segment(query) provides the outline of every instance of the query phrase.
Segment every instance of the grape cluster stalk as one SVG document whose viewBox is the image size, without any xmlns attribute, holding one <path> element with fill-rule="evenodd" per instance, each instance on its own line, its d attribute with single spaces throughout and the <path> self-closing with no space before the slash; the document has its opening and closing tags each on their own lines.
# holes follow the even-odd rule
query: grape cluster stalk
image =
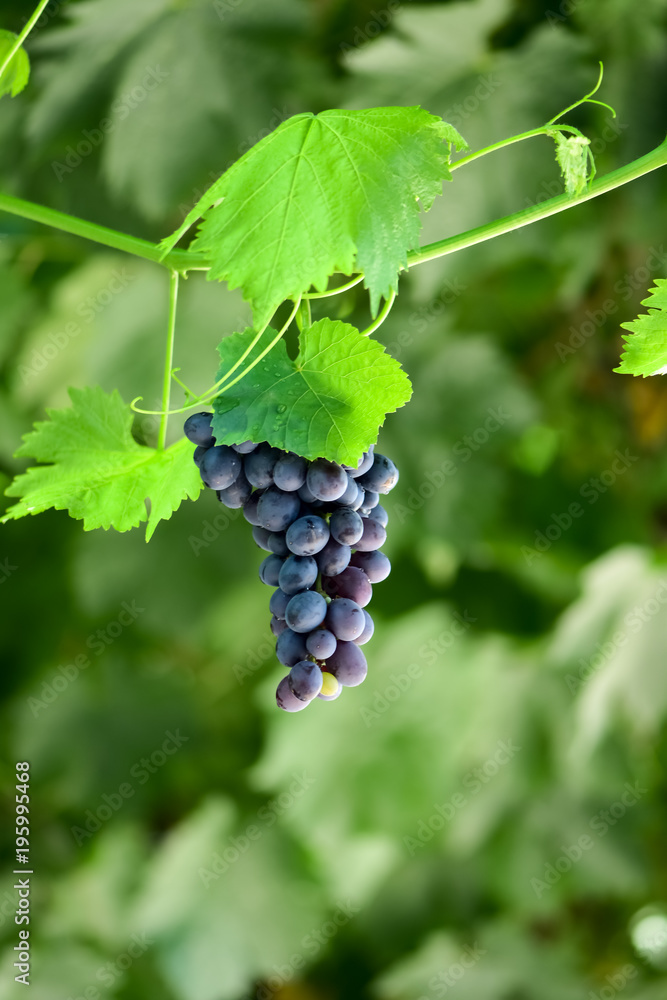
<svg viewBox="0 0 667 1000">
<path fill-rule="evenodd" d="M 212 429 L 212 414 L 205 412 L 191 415 L 184 424 L 185 436 L 195 445 L 194 458 L 206 486 L 216 491 L 219 501 L 229 508 L 241 508 L 257 545 L 268 553 L 258 569 L 261 582 L 275 588 L 269 601 L 271 630 L 276 639 L 276 657 L 289 671 L 277 686 L 276 703 L 285 712 L 298 712 L 316 698 L 331 702 L 340 696 L 343 687 L 359 686 L 367 675 L 367 661 L 361 648 L 373 635 L 374 623 L 366 608 L 372 597 L 372 584 L 386 580 L 392 565 L 380 548 L 385 543 L 388 514 L 378 501 L 396 485 L 399 473 L 391 460 L 369 448 L 354 468 L 319 458 L 312 461 L 263 443 L 243 442 L 229 446 L 216 444 Z"/>
</svg>

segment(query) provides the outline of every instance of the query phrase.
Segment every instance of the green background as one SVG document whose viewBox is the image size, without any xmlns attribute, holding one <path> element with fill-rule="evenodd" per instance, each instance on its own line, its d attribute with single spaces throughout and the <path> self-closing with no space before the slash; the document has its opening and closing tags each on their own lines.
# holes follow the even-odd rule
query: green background
<svg viewBox="0 0 667 1000">
<path fill-rule="evenodd" d="M 147 547 L 142 533 L 85 532 L 62 512 L 9 524 L 0 530 L 3 691 L 1 726 L 5 861 L 0 889 L 0 1000 L 23 995 L 14 981 L 13 761 L 31 762 L 33 1000 L 266 1000 L 433 1000 L 563 1000 L 596 997 L 660 1000 L 667 989 L 666 729 L 667 405 L 662 380 L 618 376 L 622 323 L 634 318 L 653 278 L 667 275 L 665 176 L 660 172 L 550 220 L 403 275 L 397 304 L 378 334 L 414 380 L 414 399 L 382 427 L 379 447 L 401 467 L 400 483 L 389 499 L 391 578 L 376 588 L 371 608 L 377 623 L 366 684 L 294 717 L 277 711 L 272 696 L 281 671 L 272 653 L 267 591 L 256 578 L 261 557 L 239 512 L 223 513 L 212 492 L 184 504 Z M 454 124 L 474 149 L 544 122 L 591 87 L 604 59 L 602 98 L 617 107 L 616 123 L 604 108 L 579 109 L 568 120 L 591 134 L 600 174 L 646 152 L 664 138 L 667 85 L 667 9 L 663 0 L 564 0 L 559 4 L 504 0 L 420 4 L 327 0 L 75 0 L 51 4 L 28 44 L 34 73 L 24 94 L 0 103 L 1 190 L 154 240 L 172 231 L 210 181 L 290 114 L 333 108 L 417 103 Z M 92 384 L 159 401 L 168 280 L 164 269 L 4 215 L 0 217 L 0 478 L 4 486 L 23 465 L 12 457 L 24 432 L 51 407 L 67 405 L 66 387 Z M 461 169 L 424 221 L 423 242 L 461 231 L 551 196 L 561 189 L 551 143 L 540 137 Z M 183 286 L 175 359 L 188 385 L 211 385 L 220 336 L 245 327 L 249 312 L 239 295 L 193 274 Z M 354 290 L 340 302 L 339 318 L 367 325 L 365 297 Z M 2 27 L 19 31 L 31 4 L 2 4 Z M 136 424 L 137 439 L 154 442 L 154 417 Z"/>
</svg>

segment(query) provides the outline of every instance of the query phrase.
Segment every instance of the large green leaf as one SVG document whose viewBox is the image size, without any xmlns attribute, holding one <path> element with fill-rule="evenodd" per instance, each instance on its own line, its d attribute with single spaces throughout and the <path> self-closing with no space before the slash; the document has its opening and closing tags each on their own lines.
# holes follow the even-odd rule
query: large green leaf
<svg viewBox="0 0 667 1000">
<path fill-rule="evenodd" d="M 0 98 L 7 93 L 14 97 L 24 89 L 28 82 L 30 71 L 29 59 L 24 49 L 20 46 L 0 76 Z M 11 32 L 4 30 L 0 30 L 0 64 L 1 66 L 15 44 L 18 36 Z"/>
<path fill-rule="evenodd" d="M 443 140 L 459 149 L 467 147 L 456 129 L 419 107 L 387 107 L 352 111 L 332 110 L 316 115 L 305 113 L 290 118 L 245 154 L 204 194 L 178 231 L 162 243 L 166 253 L 199 218 L 205 219 L 192 247 L 209 254 L 211 266 L 208 278 L 228 281 L 231 287 L 242 287 L 245 297 L 252 303 L 257 327 L 267 321 L 281 302 L 307 291 L 312 285 L 323 291 L 331 273 L 363 271 L 374 314 L 381 298 L 396 290 L 398 272 L 406 263 L 406 252 L 417 245 L 420 231 L 420 203 L 426 211 L 441 192 L 443 179 L 449 179 L 448 156 Z"/>
<path fill-rule="evenodd" d="M 631 331 L 632 336 L 624 336 L 625 344 L 620 366 L 614 370 L 622 374 L 640 375 L 645 376 L 667 374 L 667 279 L 656 279 L 655 286 L 650 290 L 648 298 L 642 301 L 642 305 L 647 306 L 647 313 L 639 316 L 633 321 L 621 324 L 623 328 Z"/>
<path fill-rule="evenodd" d="M 218 443 L 237 443 L 244 440 L 267 441 L 272 445 L 313 459 L 320 457 L 354 465 L 364 450 L 374 441 L 385 415 L 406 403 L 411 395 L 410 382 L 398 363 L 375 341 L 362 335 L 356 328 L 342 322 L 323 319 L 301 333 L 299 354 L 293 362 L 288 356 L 284 342 L 279 342 L 244 378 L 215 400 L 214 432 Z M 255 335 L 253 330 L 226 337 L 218 347 L 223 361 L 217 378 L 222 377 L 245 351 Z M 243 362 L 247 366 L 266 348 L 276 334 L 269 327 Z"/>
<path fill-rule="evenodd" d="M 117 392 L 107 395 L 99 388 L 69 389 L 73 406 L 66 409 L 49 411 L 50 420 L 38 423 L 17 452 L 17 457 L 32 457 L 45 464 L 31 467 L 8 487 L 6 495 L 22 498 L 6 512 L 2 522 L 51 509 L 67 509 L 72 517 L 84 520 L 84 531 L 100 527 L 125 531 L 147 520 L 146 536 L 147 542 L 161 519 L 169 519 L 184 498 L 195 499 L 202 488 L 200 476 L 192 460 L 192 448 L 185 438 L 162 452 L 137 444 L 131 434 L 133 414 Z"/>
</svg>

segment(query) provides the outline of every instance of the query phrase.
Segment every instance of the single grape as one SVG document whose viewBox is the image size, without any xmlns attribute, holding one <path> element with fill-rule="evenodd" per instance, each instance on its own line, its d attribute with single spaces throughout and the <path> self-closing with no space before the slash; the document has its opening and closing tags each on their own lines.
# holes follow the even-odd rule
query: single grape
<svg viewBox="0 0 667 1000">
<path fill-rule="evenodd" d="M 209 448 L 199 445 L 195 449 L 193 455 L 193 459 L 197 467 L 201 469 L 201 464 L 205 455 Z"/>
<path fill-rule="evenodd" d="M 280 457 L 276 463 L 274 469 L 274 484 L 285 491 L 298 491 L 305 483 L 308 464 L 306 459 L 289 451 L 287 454 Z"/>
<path fill-rule="evenodd" d="M 357 645 L 362 645 L 369 641 L 374 632 L 374 621 L 364 607 L 363 612 L 365 619 L 365 624 L 364 631 L 357 638 L 353 640 Z"/>
<path fill-rule="evenodd" d="M 290 689 L 296 698 L 304 702 L 309 702 L 321 691 L 323 680 L 320 667 L 311 660 L 301 660 L 292 667 L 287 677 Z"/>
<path fill-rule="evenodd" d="M 364 489 L 384 494 L 388 493 L 397 483 L 399 476 L 398 470 L 392 461 L 384 455 L 376 454 L 373 461 L 371 468 L 359 478 L 360 485 L 362 485 Z"/>
<path fill-rule="evenodd" d="M 309 702 L 302 701 L 293 694 L 289 686 L 287 675 L 280 682 L 277 688 L 276 695 L 276 702 L 278 707 L 288 712 L 296 712 L 300 711 L 308 706 Z"/>
<path fill-rule="evenodd" d="M 273 532 L 284 531 L 298 516 L 300 509 L 300 501 L 296 494 L 282 491 L 275 486 L 270 486 L 263 494 L 258 502 L 257 513 L 261 525 Z"/>
<path fill-rule="evenodd" d="M 369 551 L 358 551 L 353 554 L 350 561 L 351 565 L 360 569 L 365 573 L 372 584 L 378 583 L 383 581 L 389 576 L 391 569 L 391 563 L 387 556 L 378 549 Z"/>
<path fill-rule="evenodd" d="M 330 501 L 339 499 L 348 487 L 348 475 L 338 464 L 322 459 L 316 459 L 308 468 L 306 484 L 311 493 L 318 499 L 324 501 Z"/>
<path fill-rule="evenodd" d="M 241 459 L 232 449 L 224 445 L 216 445 L 209 448 L 203 458 L 200 469 L 202 477 L 210 487 L 216 490 L 226 489 L 237 479 L 241 469 Z"/>
<path fill-rule="evenodd" d="M 279 662 L 285 666 L 291 667 L 300 660 L 306 659 L 308 652 L 306 645 L 306 637 L 302 634 L 294 632 L 289 627 L 277 638 L 276 649 L 276 655 Z"/>
<path fill-rule="evenodd" d="M 357 479 L 370 469 L 373 463 L 373 445 L 369 450 L 363 454 L 357 465 L 354 469 L 347 466 L 344 467 L 351 477 Z"/>
<path fill-rule="evenodd" d="M 259 444 L 250 441 L 246 441 L 239 444 L 235 444 L 231 446 L 238 454 L 245 455 L 249 454 L 253 452 L 258 448 Z"/>
<path fill-rule="evenodd" d="M 365 490 L 365 495 L 363 499 L 362 508 L 363 513 L 366 514 L 378 504 L 379 500 L 379 494 L 369 489 Z"/>
<path fill-rule="evenodd" d="M 351 551 L 350 546 L 339 543 L 331 537 L 324 547 L 315 556 L 319 570 L 323 576 L 335 577 L 347 567 L 350 561 L 351 555 Z"/>
<path fill-rule="evenodd" d="M 342 691 L 342 686 L 334 676 L 326 671 L 322 671 L 323 680 L 322 689 L 317 697 L 326 701 L 332 701 L 339 697 Z"/>
<path fill-rule="evenodd" d="M 339 574 L 334 576 L 322 576 L 322 588 L 329 597 L 347 597 L 363 608 L 368 604 L 372 596 L 372 587 L 368 577 L 360 568 L 349 566 Z"/>
<path fill-rule="evenodd" d="M 259 526 L 259 521 L 257 515 L 257 506 L 262 494 L 262 491 L 255 491 L 243 506 L 243 515 L 246 520 L 249 523 L 254 526 Z"/>
<path fill-rule="evenodd" d="M 307 483 L 305 483 L 297 490 L 297 494 L 302 501 L 306 504 L 311 504 L 318 501 L 317 499 L 307 486 Z"/>
<path fill-rule="evenodd" d="M 270 622 L 270 628 L 274 636 L 277 637 L 288 627 L 285 621 L 273 615 Z"/>
<path fill-rule="evenodd" d="M 343 494 L 334 502 L 341 507 L 347 507 L 356 502 L 359 488 L 354 479 L 347 473 L 348 482 L 347 487 Z"/>
<path fill-rule="evenodd" d="M 362 518 L 356 512 L 349 508 L 343 508 L 336 511 L 331 515 L 329 527 L 330 527 L 331 536 L 338 542 L 345 545 L 354 546 L 363 533 L 364 526 Z"/>
<path fill-rule="evenodd" d="M 247 479 L 254 487 L 263 489 L 273 484 L 273 472 L 275 465 L 281 454 L 279 450 L 264 443 L 252 452 L 244 457 L 244 469 Z"/>
<path fill-rule="evenodd" d="M 313 555 L 322 550 L 329 539 L 330 534 L 329 527 L 323 519 L 315 515 L 309 515 L 300 517 L 291 524 L 287 530 L 286 537 L 286 545 L 293 554 L 302 556 Z"/>
<path fill-rule="evenodd" d="M 385 508 L 378 504 L 369 512 L 368 517 L 379 522 L 384 527 L 386 527 L 388 522 L 388 514 Z"/>
<path fill-rule="evenodd" d="M 280 589 L 276 589 L 272 595 L 269 604 L 269 608 L 273 615 L 278 618 L 284 620 L 285 616 L 285 611 L 291 597 Z"/>
<path fill-rule="evenodd" d="M 365 492 L 363 488 L 357 483 L 357 495 L 355 499 L 347 505 L 353 510 L 358 511 L 363 505 L 365 496 Z"/>
<path fill-rule="evenodd" d="M 236 509 L 244 506 L 250 498 L 252 491 L 252 487 L 248 482 L 242 470 L 235 481 L 230 486 L 223 490 L 219 490 L 217 494 L 220 502 L 230 509 Z"/>
<path fill-rule="evenodd" d="M 350 641 L 355 639 L 363 633 L 366 624 L 362 608 L 350 599 L 338 597 L 331 601 L 326 612 L 325 625 L 339 640 Z"/>
<path fill-rule="evenodd" d="M 318 571 L 317 563 L 313 557 L 290 555 L 284 561 L 280 573 L 279 586 L 287 594 L 294 595 L 313 586 L 317 579 Z"/>
<path fill-rule="evenodd" d="M 286 541 L 285 532 L 274 532 L 269 535 L 267 543 L 271 551 L 280 556 L 287 557 L 290 553 Z"/>
<path fill-rule="evenodd" d="M 385 543 L 387 535 L 386 529 L 377 521 L 367 517 L 363 517 L 363 532 L 355 546 L 358 551 L 369 552 L 378 549 Z"/>
<path fill-rule="evenodd" d="M 285 620 L 291 630 L 300 633 L 306 633 L 318 628 L 323 621 L 327 612 L 327 603 L 324 597 L 316 591 L 303 591 L 294 595 L 286 607 Z"/>
<path fill-rule="evenodd" d="M 306 640 L 306 645 L 308 652 L 318 660 L 325 660 L 336 650 L 337 640 L 333 633 L 326 629 L 317 629 L 309 634 Z"/>
<path fill-rule="evenodd" d="M 194 444 L 208 448 L 215 444 L 215 439 L 212 432 L 211 423 L 213 414 L 206 412 L 199 412 L 188 417 L 184 424 L 184 432 L 186 437 Z"/>
<path fill-rule="evenodd" d="M 259 568 L 259 575 L 262 582 L 270 586 L 274 587 L 278 586 L 280 570 L 284 561 L 282 558 L 272 553 L 264 559 Z"/>
<path fill-rule="evenodd" d="M 353 687 L 362 683 L 367 674 L 367 663 L 364 654 L 356 643 L 338 640 L 336 652 L 327 659 L 327 671 L 332 673 L 337 678 L 341 685 Z"/>
<path fill-rule="evenodd" d="M 252 536 L 256 544 L 261 548 L 268 552 L 272 551 L 269 546 L 268 541 L 271 535 L 271 532 L 264 528 L 258 525 L 254 525 L 252 531 Z"/>
</svg>

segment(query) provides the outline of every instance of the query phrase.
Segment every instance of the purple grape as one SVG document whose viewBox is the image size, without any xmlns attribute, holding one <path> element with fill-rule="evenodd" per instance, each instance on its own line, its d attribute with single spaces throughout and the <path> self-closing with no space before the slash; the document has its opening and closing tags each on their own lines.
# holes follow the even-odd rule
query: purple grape
<svg viewBox="0 0 667 1000">
<path fill-rule="evenodd" d="M 298 516 L 300 508 L 300 501 L 294 493 L 287 493 L 272 485 L 262 494 L 257 507 L 257 515 L 262 526 L 273 532 L 284 531 Z"/>
<path fill-rule="evenodd" d="M 369 512 L 368 517 L 379 522 L 382 526 L 386 528 L 388 521 L 388 514 L 385 508 L 378 504 Z"/>
<path fill-rule="evenodd" d="M 353 687 L 362 683 L 367 674 L 367 663 L 364 654 L 356 643 L 339 640 L 334 654 L 327 659 L 327 671 L 332 673 L 338 680 L 341 685 L 348 687 Z"/>
<path fill-rule="evenodd" d="M 377 521 L 367 517 L 363 517 L 363 533 L 355 545 L 357 550 L 363 552 L 369 552 L 378 549 L 385 543 L 387 535 L 386 529 Z"/>
<path fill-rule="evenodd" d="M 303 556 L 310 556 L 322 550 L 329 539 L 330 534 L 329 527 L 323 519 L 315 515 L 301 516 L 291 524 L 287 530 L 286 541 L 289 550 L 296 555 Z"/>
<path fill-rule="evenodd" d="M 234 444 L 231 446 L 238 454 L 245 455 L 249 454 L 253 452 L 258 448 L 259 444 L 250 441 L 246 441 L 239 444 Z"/>
<path fill-rule="evenodd" d="M 365 492 L 363 488 L 357 484 L 357 495 L 355 499 L 347 505 L 353 510 L 358 511 L 362 507 L 364 502 Z"/>
<path fill-rule="evenodd" d="M 278 555 L 285 557 L 290 554 L 288 549 L 284 532 L 274 532 L 269 535 L 267 543 L 271 551 Z"/>
<path fill-rule="evenodd" d="M 326 613 L 325 626 L 340 640 L 349 641 L 354 640 L 362 634 L 366 626 L 363 609 L 352 600 L 337 597 L 329 605 Z"/>
<path fill-rule="evenodd" d="M 274 467 L 281 454 L 279 450 L 264 443 L 244 458 L 244 469 L 247 479 L 254 487 L 262 489 L 272 485 Z"/>
<path fill-rule="evenodd" d="M 235 509 L 243 507 L 250 498 L 252 491 L 252 487 L 248 482 L 242 470 L 233 484 L 225 489 L 219 490 L 217 494 L 220 502 L 230 509 Z"/>
<path fill-rule="evenodd" d="M 205 455 L 209 448 L 199 445 L 195 448 L 193 455 L 193 459 L 195 464 L 198 468 L 201 468 L 201 464 Z"/>
<path fill-rule="evenodd" d="M 208 448 L 215 444 L 215 439 L 212 432 L 211 423 L 213 414 L 206 412 L 201 412 L 190 415 L 184 423 L 184 432 L 186 437 L 194 444 Z"/>
<path fill-rule="evenodd" d="M 398 470 L 392 461 L 385 456 L 380 454 L 376 454 L 371 468 L 359 478 L 360 485 L 362 485 L 364 489 L 384 494 L 388 493 L 397 483 L 399 476 Z"/>
<path fill-rule="evenodd" d="M 241 459 L 232 449 L 224 445 L 215 445 L 208 449 L 201 463 L 200 471 L 203 479 L 212 489 L 219 490 L 228 488 L 237 479 L 241 469 Z"/>
<path fill-rule="evenodd" d="M 310 632 L 317 628 L 324 620 L 327 610 L 327 603 L 324 597 L 316 591 L 304 591 L 296 594 L 292 597 L 286 608 L 285 617 L 287 624 L 292 631 L 300 633 Z"/>
<path fill-rule="evenodd" d="M 275 485 L 281 489 L 287 491 L 298 491 L 305 483 L 308 464 L 307 460 L 289 451 L 287 454 L 280 457 L 275 465 L 273 475 Z"/>
<path fill-rule="evenodd" d="M 322 673 L 320 667 L 311 660 L 301 660 L 292 667 L 287 677 L 289 687 L 296 698 L 303 702 L 309 702 L 319 693 L 322 687 Z"/>
<path fill-rule="evenodd" d="M 326 660 L 335 651 L 337 643 L 336 637 L 327 629 L 317 629 L 309 634 L 306 640 L 306 645 L 308 652 L 318 660 Z"/>
<path fill-rule="evenodd" d="M 353 640 L 358 645 L 362 645 L 369 641 L 374 632 L 374 623 L 369 613 L 364 609 L 362 609 L 365 617 L 365 627 L 360 636 Z"/>
<path fill-rule="evenodd" d="M 349 508 L 344 508 L 334 512 L 331 516 L 329 524 L 331 535 L 336 541 L 342 544 L 353 546 L 363 534 L 364 524 L 361 516 Z"/>
<path fill-rule="evenodd" d="M 278 618 L 284 620 L 285 616 L 285 611 L 291 597 L 292 596 L 285 593 L 280 589 L 276 589 L 272 595 L 269 604 L 269 608 L 273 615 Z"/>
<path fill-rule="evenodd" d="M 275 637 L 279 637 L 282 632 L 288 627 L 285 621 L 273 615 L 270 622 L 270 628 L 272 632 Z"/>
<path fill-rule="evenodd" d="M 289 686 L 287 676 L 280 681 L 277 688 L 276 695 L 276 702 L 278 707 L 288 712 L 297 712 L 307 707 L 309 703 L 299 700 L 292 692 Z"/>
<path fill-rule="evenodd" d="M 278 637 L 276 645 L 276 655 L 279 662 L 285 666 L 291 667 L 300 660 L 306 659 L 308 652 L 306 645 L 306 637 L 302 634 L 297 633 L 288 628 Z"/>
<path fill-rule="evenodd" d="M 371 490 L 367 489 L 364 496 L 362 506 L 362 510 L 364 514 L 368 514 L 379 502 L 379 494 Z"/>
<path fill-rule="evenodd" d="M 363 608 L 368 604 L 372 596 L 372 587 L 368 577 L 360 568 L 349 566 L 339 574 L 334 576 L 322 576 L 322 588 L 329 597 L 347 597 Z"/>
<path fill-rule="evenodd" d="M 309 489 L 306 483 L 303 485 L 297 490 L 297 494 L 302 501 L 306 504 L 311 504 L 318 501 L 314 495 Z"/>
<path fill-rule="evenodd" d="M 259 575 L 262 582 L 270 586 L 274 587 L 278 586 L 280 570 L 284 561 L 282 558 L 272 553 L 264 559 L 259 568 Z"/>
<path fill-rule="evenodd" d="M 340 507 L 347 507 L 356 502 L 359 488 L 356 482 L 349 474 L 347 474 L 348 482 L 347 487 L 343 494 L 335 501 Z"/>
<path fill-rule="evenodd" d="M 311 493 L 318 499 L 324 501 L 333 501 L 341 497 L 348 487 L 348 475 L 341 467 L 335 463 L 320 458 L 311 463 L 307 473 L 306 484 Z"/>
<path fill-rule="evenodd" d="M 269 546 L 268 541 L 271 535 L 271 532 L 264 528 L 258 525 L 254 525 L 252 531 L 252 536 L 256 544 L 261 548 L 268 552 L 272 551 Z"/>
<path fill-rule="evenodd" d="M 313 586 L 317 579 L 318 569 L 315 559 L 308 556 L 303 557 L 292 555 L 284 560 L 279 579 L 279 586 L 287 594 L 294 595 Z"/>
<path fill-rule="evenodd" d="M 331 537 L 321 551 L 315 556 L 318 567 L 323 576 L 327 576 L 334 577 L 340 573 L 348 566 L 351 556 L 351 550 L 349 546 L 341 544 Z"/>
<path fill-rule="evenodd" d="M 257 515 L 257 506 L 262 494 L 261 491 L 255 491 L 243 506 L 243 515 L 246 520 L 249 523 L 254 526 L 259 526 L 259 521 Z"/>
<path fill-rule="evenodd" d="M 378 583 L 383 581 L 389 576 L 391 569 L 391 563 L 387 556 L 379 550 L 373 550 L 371 551 L 357 551 L 352 555 L 350 563 L 351 565 L 360 569 L 365 573 L 372 584 Z"/>
<path fill-rule="evenodd" d="M 364 452 L 355 469 L 353 469 L 347 466 L 344 467 L 351 477 L 357 479 L 370 469 L 373 463 L 374 454 L 373 453 L 374 446 L 371 446 L 367 452 Z"/>
</svg>

